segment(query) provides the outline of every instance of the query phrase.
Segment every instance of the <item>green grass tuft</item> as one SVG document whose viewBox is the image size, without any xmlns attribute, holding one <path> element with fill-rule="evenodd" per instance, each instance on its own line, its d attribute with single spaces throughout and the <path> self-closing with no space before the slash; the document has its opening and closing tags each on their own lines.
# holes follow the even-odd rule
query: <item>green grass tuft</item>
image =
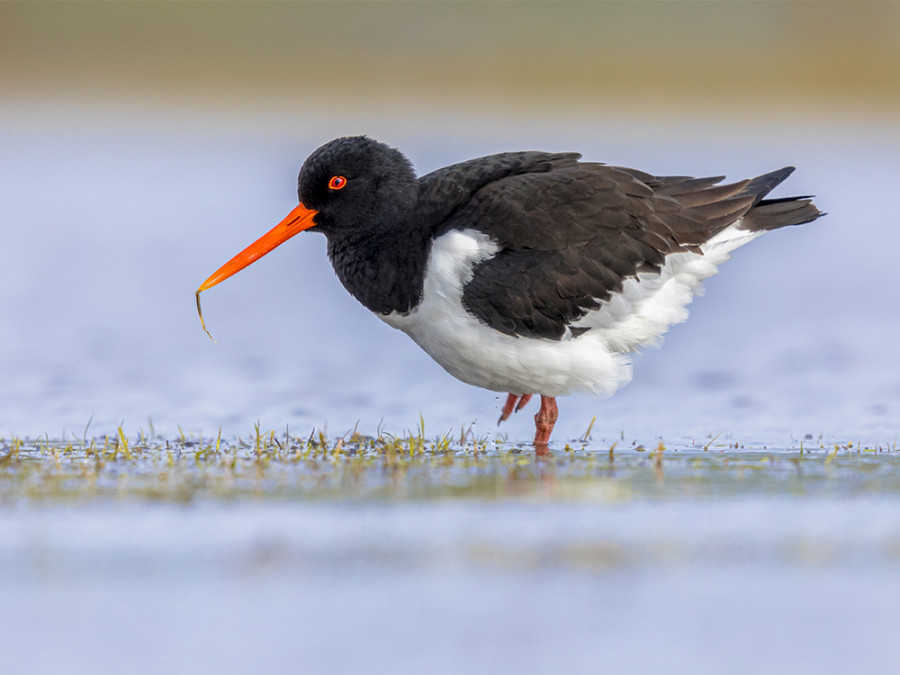
<svg viewBox="0 0 900 675">
<path fill-rule="evenodd" d="M 727 496 L 740 494 L 821 496 L 900 493 L 900 454 L 895 443 L 866 445 L 860 441 L 781 448 L 747 448 L 735 442 L 713 446 L 718 434 L 703 446 L 657 442 L 654 451 L 637 442 L 587 442 L 584 436 L 569 443 L 552 444 L 550 455 L 538 455 L 530 445 L 476 436 L 474 426 L 428 438 L 421 414 L 417 431 L 398 436 L 388 433 L 380 423 L 374 437 L 359 433 L 358 426 L 338 437 L 329 437 L 319 429 L 305 436 L 263 430 L 257 421 L 249 440 L 224 437 L 220 428 L 214 438 L 187 437 L 181 429 L 175 439 L 160 439 L 154 431 L 129 436 L 122 425 L 112 434 L 55 441 L 46 435 L 33 441 L 16 437 L 0 442 L 0 505 L 34 502 L 132 501 L 183 503 L 196 501 L 271 500 L 378 500 L 451 498 L 615 501 L 632 498 L 663 499 L 690 496 Z"/>
</svg>

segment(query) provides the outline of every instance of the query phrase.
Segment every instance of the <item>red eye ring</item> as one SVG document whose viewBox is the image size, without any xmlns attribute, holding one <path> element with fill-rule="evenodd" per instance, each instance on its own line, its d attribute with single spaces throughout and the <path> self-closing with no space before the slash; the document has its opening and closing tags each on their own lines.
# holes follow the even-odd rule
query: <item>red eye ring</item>
<svg viewBox="0 0 900 675">
<path fill-rule="evenodd" d="M 339 190 L 343 188 L 347 185 L 348 180 L 343 176 L 337 175 L 331 177 L 328 184 L 329 189 L 334 190 Z"/>
</svg>

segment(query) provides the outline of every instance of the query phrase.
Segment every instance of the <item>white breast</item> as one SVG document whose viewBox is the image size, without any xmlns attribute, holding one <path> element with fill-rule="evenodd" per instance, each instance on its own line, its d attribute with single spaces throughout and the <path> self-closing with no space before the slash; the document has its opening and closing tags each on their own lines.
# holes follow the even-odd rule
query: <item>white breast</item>
<svg viewBox="0 0 900 675">
<path fill-rule="evenodd" d="M 411 338 L 452 375 L 469 384 L 501 392 L 555 396 L 576 392 L 606 397 L 631 379 L 630 358 L 624 353 L 657 340 L 672 324 L 687 318 L 686 306 L 699 289 L 700 281 L 716 272 L 717 265 L 728 258 L 729 252 L 759 234 L 740 230 L 734 224 L 704 245 L 704 254 L 681 253 L 670 255 L 660 273 L 641 275 L 626 282 L 622 292 L 574 324 L 592 329 L 576 338 L 567 336 L 560 341 L 510 336 L 497 332 L 468 313 L 462 305 L 462 289 L 471 278 L 473 266 L 493 256 L 500 247 L 486 235 L 476 230 L 451 231 L 435 240 L 426 269 L 422 302 L 411 313 L 380 316 L 386 323 L 407 333 Z"/>
</svg>

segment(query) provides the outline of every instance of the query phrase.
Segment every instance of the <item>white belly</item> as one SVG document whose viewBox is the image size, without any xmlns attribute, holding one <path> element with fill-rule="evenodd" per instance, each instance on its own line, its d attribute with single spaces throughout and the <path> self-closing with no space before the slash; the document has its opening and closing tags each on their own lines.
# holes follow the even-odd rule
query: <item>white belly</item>
<svg viewBox="0 0 900 675">
<path fill-rule="evenodd" d="M 386 323 L 405 332 L 449 373 L 466 383 L 500 392 L 554 396 L 578 392 L 606 398 L 631 379 L 631 366 L 627 351 L 654 342 L 672 324 L 687 318 L 686 305 L 698 289 L 700 281 L 716 272 L 716 265 L 728 258 L 728 252 L 757 234 L 738 230 L 727 236 L 723 232 L 703 247 L 707 255 L 683 253 L 670 255 L 660 274 L 642 274 L 626 282 L 623 292 L 575 324 L 592 329 L 576 338 L 567 335 L 561 341 L 511 336 L 497 332 L 465 311 L 461 300 L 463 287 L 471 278 L 472 266 L 493 256 L 499 248 L 488 236 L 475 230 L 453 231 L 435 240 L 426 269 L 422 302 L 411 313 L 380 316 Z"/>
</svg>

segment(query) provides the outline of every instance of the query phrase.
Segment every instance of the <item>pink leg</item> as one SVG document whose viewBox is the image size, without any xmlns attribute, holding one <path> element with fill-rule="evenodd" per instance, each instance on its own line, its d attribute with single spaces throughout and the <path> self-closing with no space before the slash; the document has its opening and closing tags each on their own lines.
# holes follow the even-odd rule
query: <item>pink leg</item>
<svg viewBox="0 0 900 675">
<path fill-rule="evenodd" d="M 558 408 L 554 397 L 550 397 L 541 395 L 541 406 L 539 411 L 535 416 L 535 420 L 536 430 L 534 442 L 534 446 L 546 446 L 558 417 Z"/>
<path fill-rule="evenodd" d="M 529 402 L 533 395 L 530 394 L 522 395 L 521 397 L 513 394 L 509 394 L 503 408 L 498 423 L 507 420 L 512 413 L 520 410 Z"/>
</svg>

